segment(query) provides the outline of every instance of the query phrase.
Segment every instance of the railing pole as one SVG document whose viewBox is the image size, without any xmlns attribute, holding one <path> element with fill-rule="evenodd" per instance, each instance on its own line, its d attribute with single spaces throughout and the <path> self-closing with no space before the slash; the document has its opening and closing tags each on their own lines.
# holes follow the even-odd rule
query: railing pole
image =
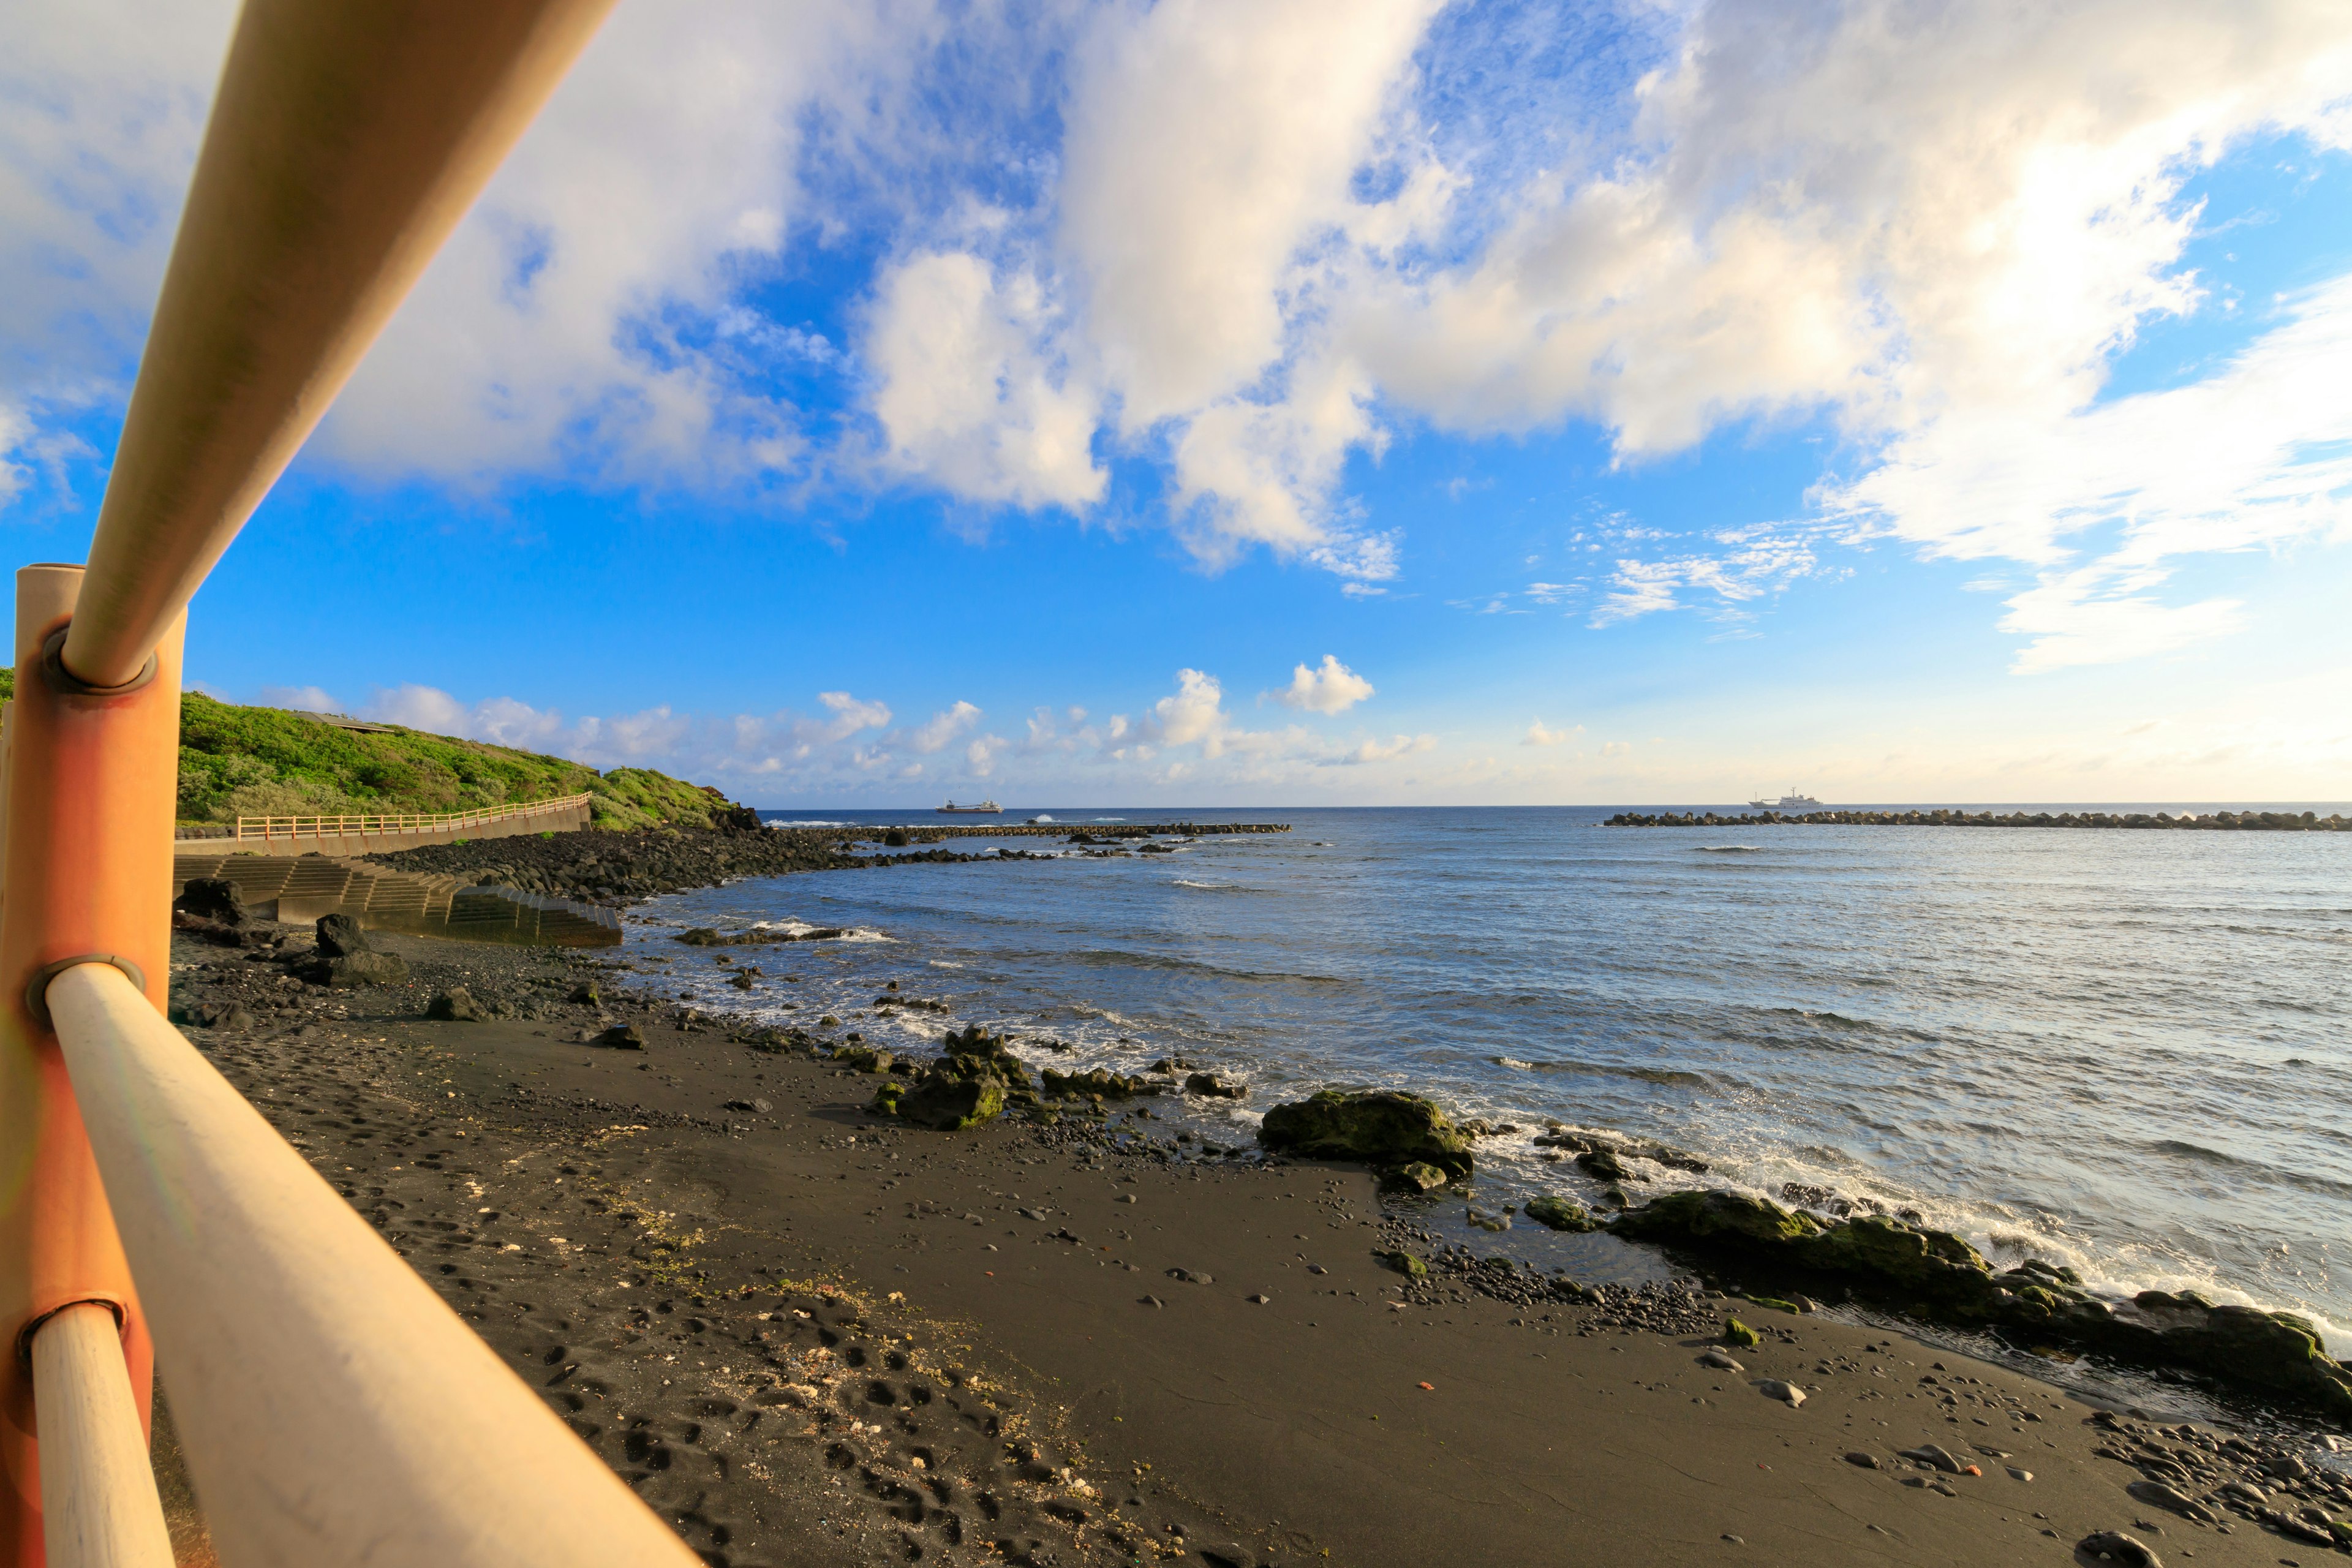
<svg viewBox="0 0 2352 1568">
<path fill-rule="evenodd" d="M 613 0 L 380 0 L 348 5 L 305 0 L 247 0 L 231 43 L 117 449 L 89 556 L 90 584 L 64 656 L 65 666 L 95 686 L 129 681 L 322 416 L 379 331 L 607 13 Z"/>
<path fill-rule="evenodd" d="M 36 1405 L 45 1453 L 41 1484 L 47 1568 L 173 1568 L 173 1552 L 113 1313 L 105 1304 L 83 1303 L 61 1310 L 41 1324 L 30 1346 Z"/>
<path fill-rule="evenodd" d="M 692 1568 L 698 1559 L 113 967 L 90 963 L 64 970 L 46 992 L 131 1259 L 147 1290 L 190 1468 L 222 1561 L 244 1568 L 363 1563 L 373 1568 Z"/>
<path fill-rule="evenodd" d="M 125 692 L 92 695 L 55 668 L 58 636 L 74 612 L 83 571 L 72 565 L 36 565 L 16 574 L 16 683 L 11 713 L 5 898 L 0 898 L 0 1563 L 23 1568 L 44 1562 L 38 1415 L 20 1351 L 28 1327 L 74 1302 L 105 1302 L 117 1316 L 132 1409 L 143 1423 L 152 1386 L 152 1348 L 74 1095 L 34 983 L 48 965 L 100 954 L 137 973 L 152 1006 L 164 1006 L 169 969 L 172 827 L 176 791 L 182 621 L 166 627 L 151 678 Z"/>
</svg>

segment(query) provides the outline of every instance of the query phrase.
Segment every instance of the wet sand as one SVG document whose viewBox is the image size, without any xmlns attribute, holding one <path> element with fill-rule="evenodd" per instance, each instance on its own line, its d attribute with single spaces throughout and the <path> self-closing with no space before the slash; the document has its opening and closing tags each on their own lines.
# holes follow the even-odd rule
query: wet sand
<svg viewBox="0 0 2352 1568">
<path fill-rule="evenodd" d="M 2126 1495 L 2139 1479 L 2088 1404 L 2051 1386 L 1886 1332 L 1713 1299 L 1624 1328 L 1622 1308 L 1520 1304 L 1451 1289 L 1400 1310 L 1405 1281 L 1373 1257 L 1412 1226 L 1360 1169 L 1178 1158 L 1158 1125 L 1109 1119 L 1158 1142 L 1122 1152 L 1093 1117 L 937 1134 L 886 1125 L 862 1110 L 877 1080 L 799 1054 L 767 1051 L 610 990 L 628 978 L 585 956 L 379 936 L 415 966 L 415 984 L 388 992 L 289 991 L 248 1027 L 189 1030 L 211 1058 L 658 1510 L 712 1563 L 1133 1563 L 1421 1564 L 1434 1562 L 2064 1563 L 2092 1531 L 2128 1531 L 2168 1561 L 2272 1564 L 2326 1552 L 2235 1520 L 2200 1526 Z M 247 994 L 268 966 L 188 943 L 175 964 L 175 1003 Z M 423 996 L 456 982 L 540 1016 L 425 1023 Z M 1734 1373 L 1697 1360 L 1727 1313 L 1768 1331 Z M 1944 1477 L 1895 1457 L 1919 1443 L 1938 1443 L 1983 1473 Z M 608 1022 L 638 1025 L 643 1053 L 576 1043 Z M 1795 1408 L 1751 1385 L 1769 1377 L 1803 1389 Z M 598 1005 L 561 1000 L 583 979 L 608 988 Z"/>
</svg>

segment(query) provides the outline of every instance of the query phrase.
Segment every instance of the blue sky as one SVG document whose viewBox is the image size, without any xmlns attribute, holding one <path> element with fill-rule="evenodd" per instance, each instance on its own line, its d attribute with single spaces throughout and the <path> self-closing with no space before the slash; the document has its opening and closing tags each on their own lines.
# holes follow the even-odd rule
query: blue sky
<svg viewBox="0 0 2352 1568">
<path fill-rule="evenodd" d="M 220 696 L 335 709 L 695 777 L 762 805 L 919 804 L 987 792 L 1019 804 L 1731 801 L 1769 784 L 1849 800 L 2342 799 L 2352 753 L 2352 19 L 2308 4 L 1786 5 L 1290 4 L 702 5 L 695 23 L 625 0 L 195 603 L 188 669 Z M 83 553 L 231 10 L 95 0 L 16 8 L 0 65 L 0 519 L 20 562 Z"/>
</svg>

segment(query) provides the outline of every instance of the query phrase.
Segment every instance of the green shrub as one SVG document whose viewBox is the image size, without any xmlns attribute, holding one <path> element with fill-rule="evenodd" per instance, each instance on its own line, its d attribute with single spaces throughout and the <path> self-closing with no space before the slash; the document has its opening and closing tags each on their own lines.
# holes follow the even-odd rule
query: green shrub
<svg viewBox="0 0 2352 1568">
<path fill-rule="evenodd" d="M 604 773 L 566 759 L 387 725 L 380 730 L 348 730 L 307 713 L 226 703 L 191 691 L 182 697 L 178 816 L 183 824 L 227 824 L 244 816 L 444 812 L 527 803 L 588 792 L 593 827 L 623 830 L 666 826 L 711 826 L 713 811 L 733 806 L 720 792 L 645 769 L 617 768 Z M 14 698 L 14 670 L 0 667 L 0 700 Z"/>
</svg>

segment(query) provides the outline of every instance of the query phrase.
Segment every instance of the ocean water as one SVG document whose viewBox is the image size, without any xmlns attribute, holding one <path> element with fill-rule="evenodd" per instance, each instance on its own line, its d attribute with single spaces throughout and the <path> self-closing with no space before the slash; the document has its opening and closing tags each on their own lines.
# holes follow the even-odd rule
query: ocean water
<svg viewBox="0 0 2352 1568">
<path fill-rule="evenodd" d="M 2074 1266 L 2098 1289 L 2189 1289 L 2312 1315 L 2340 1355 L 2352 1344 L 2352 835 L 1843 827 L 1615 829 L 1591 807 L 1168 813 L 1050 809 L 1055 821 L 1287 821 L 1287 835 L 1203 838 L 1168 854 L 991 866 L 909 866 L 747 882 L 658 900 L 632 911 L 629 945 L 701 1004 L 807 1025 L 830 1011 L 872 1043 L 920 1050 L 947 1026 L 982 1021 L 1013 1033 L 1034 1061 L 1134 1069 L 1173 1054 L 1249 1082 L 1243 1106 L 1191 1105 L 1194 1125 L 1243 1143 L 1263 1107 L 1323 1085 L 1400 1085 L 1521 1131 L 1480 1143 L 1479 1201 L 1497 1205 L 1549 1189 L 1591 1200 L 1593 1184 L 1531 1146 L 1545 1120 L 1662 1138 L 1713 1162 L 1711 1174 L 1660 1182 L 1738 1184 L 1774 1195 L 1793 1182 L 1917 1210 L 2006 1264 L 2032 1255 Z M 856 940 L 734 953 L 797 980 L 749 994 L 726 987 L 709 953 L 667 941 L 681 925 L 793 921 L 855 928 Z M 1609 1237 L 1555 1238 L 1520 1226 L 1510 1241 L 1602 1268 Z M 867 1010 L 887 979 L 950 1010 L 877 1019 Z M 887 823 L 908 813 L 809 813 L 778 820 Z"/>
</svg>

